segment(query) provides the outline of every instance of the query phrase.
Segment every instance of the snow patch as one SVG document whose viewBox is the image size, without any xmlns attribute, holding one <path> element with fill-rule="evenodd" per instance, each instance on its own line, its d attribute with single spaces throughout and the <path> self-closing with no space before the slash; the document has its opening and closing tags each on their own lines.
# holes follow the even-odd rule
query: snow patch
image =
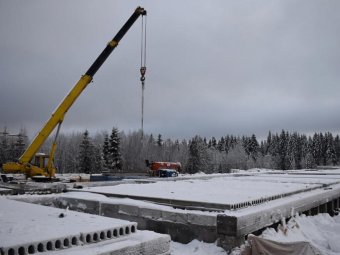
<svg viewBox="0 0 340 255">
<path fill-rule="evenodd" d="M 268 227 L 261 235 L 262 238 L 283 243 L 303 241 L 309 242 L 313 246 L 320 250 L 323 255 L 340 255 L 340 215 L 332 217 L 328 214 L 319 214 L 315 216 L 307 216 L 303 215 L 299 216 L 298 215 L 289 220 L 287 224 L 280 225 L 277 230 Z M 231 253 L 231 255 L 240 255 L 244 247 L 234 249 Z"/>
<path fill-rule="evenodd" d="M 219 255 L 227 254 L 227 252 L 220 247 L 219 247 L 214 243 L 207 243 L 201 242 L 197 240 L 194 240 L 187 244 L 183 244 L 175 242 L 172 241 L 170 246 L 171 248 L 171 255 L 214 255 L 221 254 Z"/>
</svg>

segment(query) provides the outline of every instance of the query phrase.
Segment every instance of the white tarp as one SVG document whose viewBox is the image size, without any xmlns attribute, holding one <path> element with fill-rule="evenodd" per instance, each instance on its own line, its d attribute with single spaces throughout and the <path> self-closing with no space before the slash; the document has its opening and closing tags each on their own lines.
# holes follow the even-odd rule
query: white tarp
<svg viewBox="0 0 340 255">
<path fill-rule="evenodd" d="M 279 242 L 261 238 L 253 235 L 248 235 L 248 242 L 250 246 L 242 252 L 242 255 L 322 255 L 322 253 L 308 242 L 307 241 L 291 242 Z"/>
</svg>

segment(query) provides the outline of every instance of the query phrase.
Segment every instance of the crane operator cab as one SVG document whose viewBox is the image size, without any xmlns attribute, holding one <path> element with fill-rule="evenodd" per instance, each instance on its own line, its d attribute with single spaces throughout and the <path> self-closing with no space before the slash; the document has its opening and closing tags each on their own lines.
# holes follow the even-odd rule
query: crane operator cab
<svg viewBox="0 0 340 255">
<path fill-rule="evenodd" d="M 31 179 L 35 181 L 45 182 L 46 181 L 51 180 L 51 177 L 55 175 L 55 168 L 52 160 L 51 159 L 50 155 L 44 154 L 46 153 L 42 153 L 38 152 L 40 153 L 36 153 L 32 161 L 33 161 L 34 166 L 38 167 L 39 169 L 43 169 L 44 171 L 42 174 L 41 171 L 37 171 L 34 175 L 35 176 L 31 176 Z M 58 179 L 53 180 L 56 181 L 58 181 Z"/>
<path fill-rule="evenodd" d="M 47 167 L 49 158 L 49 155 L 48 155 L 44 153 L 36 153 L 34 159 L 34 164 L 35 166 L 39 166 L 41 169 L 45 169 Z"/>
</svg>

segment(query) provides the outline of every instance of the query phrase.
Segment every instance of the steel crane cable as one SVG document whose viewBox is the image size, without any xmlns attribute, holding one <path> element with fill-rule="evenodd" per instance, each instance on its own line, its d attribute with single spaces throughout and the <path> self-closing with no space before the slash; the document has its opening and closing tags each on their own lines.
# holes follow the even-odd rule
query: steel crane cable
<svg viewBox="0 0 340 255">
<path fill-rule="evenodd" d="M 141 42 L 141 65 L 140 69 L 141 77 L 140 79 L 142 87 L 142 93 L 141 112 L 141 126 L 142 136 L 143 138 L 143 134 L 144 116 L 144 93 L 145 83 L 146 63 L 146 19 L 146 15 L 145 18 L 145 23 L 144 20 L 144 16 L 142 16 L 142 23 Z"/>
<path fill-rule="evenodd" d="M 143 81 L 145 80 L 146 64 L 146 23 L 147 25 L 146 19 L 146 15 L 145 18 L 145 23 L 144 20 L 144 16 L 142 16 L 142 22 L 141 39 L 141 66 L 140 70 L 141 74 L 141 81 Z"/>
</svg>

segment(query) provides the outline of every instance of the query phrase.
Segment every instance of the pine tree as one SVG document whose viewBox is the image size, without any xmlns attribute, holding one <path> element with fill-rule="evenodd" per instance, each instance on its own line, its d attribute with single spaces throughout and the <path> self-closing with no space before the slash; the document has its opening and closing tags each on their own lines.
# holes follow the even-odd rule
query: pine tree
<svg viewBox="0 0 340 255">
<path fill-rule="evenodd" d="M 206 138 L 204 138 L 204 143 L 208 145 L 206 146 L 209 148 L 213 147 L 212 146 L 212 140 L 210 139 L 207 144 L 207 142 L 206 143 Z"/>
<path fill-rule="evenodd" d="M 337 163 L 338 165 L 340 162 L 340 139 L 339 135 L 337 135 L 334 140 L 334 146 L 335 152 Z"/>
<path fill-rule="evenodd" d="M 229 149 L 233 149 L 237 144 L 238 146 L 239 140 L 240 139 L 236 137 L 232 135 L 231 135 L 230 140 Z"/>
<path fill-rule="evenodd" d="M 313 157 L 315 161 L 316 165 L 321 165 L 322 163 L 322 139 L 319 134 L 315 133 L 313 137 L 312 152 Z"/>
<path fill-rule="evenodd" d="M 85 130 L 82 141 L 81 141 L 79 153 L 78 158 L 78 168 L 80 172 L 88 174 L 91 174 L 93 170 L 94 162 L 94 152 L 93 145 L 89 137 L 89 131 Z"/>
<path fill-rule="evenodd" d="M 206 146 L 207 144 L 208 146 L 209 148 L 209 145 L 208 145 L 206 137 L 204 137 L 203 140 Z M 211 146 L 211 140 L 209 141 L 210 143 L 210 148 Z"/>
<path fill-rule="evenodd" d="M 92 172 L 95 173 L 101 173 L 103 168 L 103 161 L 101 155 L 101 150 L 100 146 L 95 146 L 93 147 L 94 153 L 93 157 L 94 159 Z"/>
<path fill-rule="evenodd" d="M 162 147 L 163 143 L 162 137 L 160 133 L 158 136 L 157 143 L 157 145 L 160 147 Z"/>
<path fill-rule="evenodd" d="M 326 165 L 327 163 L 327 158 L 326 154 L 327 150 L 327 141 L 325 136 L 321 133 L 320 132 L 319 136 L 321 147 L 321 160 L 320 164 Z"/>
<path fill-rule="evenodd" d="M 272 136 L 271 131 L 269 131 L 266 142 L 265 153 L 266 154 L 273 154 L 272 152 L 273 149 L 272 146 L 273 148 L 272 143 Z"/>
<path fill-rule="evenodd" d="M 290 169 L 301 169 L 302 149 L 302 142 L 301 138 L 297 132 L 296 132 L 289 136 L 288 152 L 288 156 L 290 160 Z"/>
<path fill-rule="evenodd" d="M 152 134 L 149 136 L 148 143 L 150 145 L 154 145 L 155 144 L 155 140 Z"/>
<path fill-rule="evenodd" d="M 225 151 L 225 146 L 226 148 L 225 144 L 225 140 L 224 137 L 221 137 L 221 138 L 218 143 L 217 147 L 220 152 Z"/>
<path fill-rule="evenodd" d="M 302 136 L 297 134 L 297 139 L 295 156 L 296 164 L 297 169 L 301 169 L 302 167 L 302 161 L 301 163 L 303 156 L 303 151 L 304 143 L 306 138 L 305 138 Z"/>
<path fill-rule="evenodd" d="M 228 134 L 225 138 L 225 151 L 227 154 L 230 148 L 231 139 L 229 135 Z"/>
<path fill-rule="evenodd" d="M 289 134 L 282 130 L 282 131 L 279 137 L 279 145 L 278 149 L 279 161 L 279 169 L 283 170 L 287 170 L 289 166 L 289 158 L 287 154 L 288 145 L 289 139 Z"/>
<path fill-rule="evenodd" d="M 9 145 L 8 154 L 8 160 L 13 162 L 14 161 L 18 160 L 17 159 L 17 153 L 15 143 L 13 139 L 12 138 Z"/>
<path fill-rule="evenodd" d="M 248 138 L 248 151 L 251 158 L 255 161 L 257 160 L 259 149 L 259 145 L 255 135 L 254 133 L 249 140 Z"/>
<path fill-rule="evenodd" d="M 198 136 L 195 136 L 191 141 L 189 147 L 189 156 L 187 169 L 188 173 L 192 174 L 198 172 L 203 171 L 207 171 L 207 170 L 209 163 L 209 158 L 207 148 L 208 150 L 207 146 L 202 138 Z"/>
<path fill-rule="evenodd" d="M 107 169 L 110 169 L 111 164 L 110 160 L 111 158 L 109 154 L 109 138 L 107 132 L 104 136 L 104 140 L 102 153 L 103 157 L 102 155 L 103 161 L 103 167 Z"/>
<path fill-rule="evenodd" d="M 14 145 L 14 150 L 13 155 L 15 159 L 18 159 L 23 153 L 25 148 L 24 137 L 20 132 L 19 135 L 18 135 Z"/>
<path fill-rule="evenodd" d="M 8 150 L 9 148 L 7 138 L 5 135 L 2 138 L 1 136 L 0 151 L 0 165 L 2 165 L 2 164 L 7 162 L 9 158 L 8 157 Z"/>
<path fill-rule="evenodd" d="M 261 141 L 260 144 L 259 149 L 259 153 L 260 151 L 261 156 L 265 156 L 266 155 L 266 151 L 267 145 L 266 141 Z"/>
<path fill-rule="evenodd" d="M 109 143 L 109 155 L 111 158 L 110 163 L 111 161 L 111 167 L 109 167 L 113 170 L 116 169 L 121 170 L 122 168 L 122 160 L 120 150 L 120 139 L 118 135 L 118 129 L 114 127 L 113 126 L 112 132 L 110 136 Z"/>
<path fill-rule="evenodd" d="M 277 133 L 274 135 L 272 135 L 272 138 L 271 143 L 269 148 L 270 154 L 276 157 L 279 155 L 280 149 L 280 138 L 278 134 Z"/>
<path fill-rule="evenodd" d="M 216 148 L 217 146 L 217 142 L 215 137 L 212 137 L 211 140 L 211 147 Z"/>
<path fill-rule="evenodd" d="M 315 168 L 316 166 L 315 157 L 314 159 L 313 152 L 314 148 L 313 147 L 313 143 L 312 139 L 309 139 L 309 142 L 307 146 L 305 159 L 305 163 L 304 168 L 311 169 Z"/>
<path fill-rule="evenodd" d="M 325 134 L 325 142 L 326 146 L 325 151 L 326 149 L 325 156 L 325 164 L 331 164 L 335 165 L 337 162 L 336 153 L 334 143 L 333 135 L 329 132 Z"/>
<path fill-rule="evenodd" d="M 304 168 L 304 160 L 308 152 L 308 146 L 309 142 L 311 144 L 310 140 L 311 141 L 312 141 L 309 135 L 308 139 L 306 135 L 301 135 L 300 138 L 301 154 L 301 158 L 300 162 L 301 168 Z"/>
</svg>

